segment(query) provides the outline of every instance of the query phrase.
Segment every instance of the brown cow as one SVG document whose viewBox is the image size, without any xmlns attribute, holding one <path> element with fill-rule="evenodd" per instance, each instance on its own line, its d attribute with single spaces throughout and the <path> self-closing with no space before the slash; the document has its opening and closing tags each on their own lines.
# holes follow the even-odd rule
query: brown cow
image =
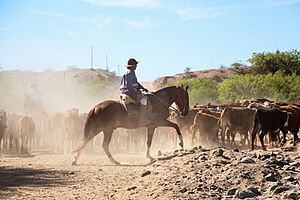
<svg viewBox="0 0 300 200">
<path fill-rule="evenodd" d="M 31 117 L 25 116 L 23 117 L 21 117 L 18 121 L 16 127 L 18 135 L 19 135 L 20 143 L 19 153 L 24 153 L 28 154 L 31 147 L 32 140 L 34 136 L 35 129 L 35 125 L 33 120 Z"/>
<path fill-rule="evenodd" d="M 285 144 L 286 142 L 286 136 L 288 132 L 292 133 L 294 137 L 293 144 L 295 146 L 298 140 L 298 134 L 300 126 L 300 108 L 294 105 L 289 105 L 285 106 L 279 106 L 280 110 L 286 111 L 289 115 L 288 120 L 288 125 L 285 127 L 284 127 L 282 131 L 283 135 L 283 139 L 282 143 Z"/>
<path fill-rule="evenodd" d="M 5 130 L 7 127 L 7 123 L 6 112 L 4 110 L 0 110 L 0 149 L 1 147 L 1 142 L 4 135 Z"/>
<path fill-rule="evenodd" d="M 219 111 L 213 111 L 209 109 L 205 108 L 203 110 L 202 108 L 199 112 L 205 113 L 211 115 L 216 116 L 214 117 L 220 118 L 221 114 L 221 112 Z"/>
<path fill-rule="evenodd" d="M 7 145 L 9 149 L 15 148 L 17 151 L 18 153 L 19 149 L 18 140 L 19 138 L 17 132 L 17 128 L 16 130 L 18 120 L 23 116 L 14 113 L 10 113 L 12 114 L 9 114 L 7 122 L 8 126 L 5 137 Z"/>
<path fill-rule="evenodd" d="M 196 114 L 200 111 L 196 109 L 189 109 L 187 116 L 176 115 L 175 119 L 173 119 L 178 125 L 183 134 L 184 137 L 191 139 L 192 134 L 191 129 L 192 124 L 193 125 Z"/>
<path fill-rule="evenodd" d="M 79 115 L 79 111 L 77 108 L 73 108 L 69 110 L 65 113 L 63 124 L 64 126 L 64 145 L 67 145 L 64 147 L 65 153 L 72 151 L 71 150 L 79 140 L 83 131 L 83 125 Z"/>
<path fill-rule="evenodd" d="M 200 137 L 203 138 L 204 143 L 207 143 L 211 141 L 216 142 L 217 140 L 219 130 L 218 123 L 219 118 L 216 117 L 212 115 L 199 111 L 195 117 L 194 120 L 193 126 L 191 127 L 192 133 L 192 146 L 193 144 L 197 130 L 199 130 L 200 133 Z"/>
<path fill-rule="evenodd" d="M 63 150 L 63 141 L 64 137 L 63 128 L 64 128 L 63 124 L 64 118 L 64 114 L 60 112 L 49 112 L 48 114 L 47 112 L 47 117 L 44 118 L 44 122 L 45 126 L 44 126 L 47 137 L 48 145 L 50 145 L 55 152 L 62 152 Z"/>
<path fill-rule="evenodd" d="M 240 132 L 242 140 L 242 144 L 244 145 L 247 139 L 249 145 L 250 145 L 250 141 L 248 136 L 248 132 L 252 132 L 254 126 L 255 116 L 256 110 L 248 109 L 249 108 L 233 107 L 227 107 L 222 111 L 218 124 L 221 130 L 221 136 L 223 144 L 225 139 L 225 135 L 226 133 L 228 145 L 229 144 L 235 144 L 234 140 L 236 132 Z M 230 135 L 232 138 L 231 142 L 230 140 Z"/>
</svg>

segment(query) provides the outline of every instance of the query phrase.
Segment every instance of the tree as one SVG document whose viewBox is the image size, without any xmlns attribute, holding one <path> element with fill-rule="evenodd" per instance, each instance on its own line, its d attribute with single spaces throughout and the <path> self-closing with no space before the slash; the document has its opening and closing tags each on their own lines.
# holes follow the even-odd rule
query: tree
<svg viewBox="0 0 300 200">
<path fill-rule="evenodd" d="M 235 74 L 239 75 L 243 75 L 249 73 L 249 67 L 247 65 L 243 64 L 240 62 L 236 62 L 232 64 L 231 65 L 232 68 L 231 69 Z"/>
<path fill-rule="evenodd" d="M 184 73 L 189 73 L 191 71 L 191 67 L 187 67 L 184 69 Z"/>
<path fill-rule="evenodd" d="M 252 57 L 248 60 L 252 65 L 253 66 L 256 73 L 263 74 L 270 73 L 274 74 L 276 72 L 280 70 L 287 75 L 291 75 L 294 71 L 298 76 L 300 73 L 300 52 L 296 50 L 286 51 L 282 52 L 278 50 L 274 52 L 253 53 Z"/>
</svg>

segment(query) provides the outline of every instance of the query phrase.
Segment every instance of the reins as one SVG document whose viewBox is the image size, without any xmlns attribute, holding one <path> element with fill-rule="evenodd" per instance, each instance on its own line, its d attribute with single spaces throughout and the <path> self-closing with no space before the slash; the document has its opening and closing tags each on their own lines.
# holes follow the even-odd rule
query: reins
<svg viewBox="0 0 300 200">
<path fill-rule="evenodd" d="M 173 111 L 177 114 L 180 114 L 180 111 L 176 108 L 171 105 L 169 106 L 165 105 L 167 104 L 165 100 L 160 97 L 152 92 L 147 92 L 151 94 L 156 98 L 157 98 L 157 99 L 163 106 L 169 110 Z M 175 89 L 177 89 L 177 93 L 178 97 L 176 98 L 179 98 L 178 88 Z"/>
</svg>

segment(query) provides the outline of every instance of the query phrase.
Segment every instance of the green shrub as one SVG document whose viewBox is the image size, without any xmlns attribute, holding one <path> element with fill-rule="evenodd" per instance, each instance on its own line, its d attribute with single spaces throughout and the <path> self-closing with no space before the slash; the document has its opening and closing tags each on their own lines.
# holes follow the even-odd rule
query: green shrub
<svg viewBox="0 0 300 200">
<path fill-rule="evenodd" d="M 285 101 L 290 102 L 299 101 L 300 97 L 300 76 L 297 76 L 295 73 L 289 76 L 285 75 L 281 70 L 273 74 L 246 75 L 240 76 L 233 76 L 225 80 L 218 86 L 219 98 L 220 101 L 226 103 L 235 101 L 240 99 L 259 98 L 267 98 L 272 99 L 278 101 Z"/>
<path fill-rule="evenodd" d="M 179 81 L 173 85 L 190 85 L 189 94 L 191 104 L 198 103 L 202 104 L 213 103 L 227 103 L 234 102 L 241 99 L 264 98 L 272 99 L 276 101 L 295 102 L 300 101 L 300 77 L 294 73 L 290 75 L 285 75 L 285 73 L 280 70 L 275 73 L 252 75 L 254 74 L 238 75 L 234 75 L 220 83 L 217 82 L 212 79 L 208 78 L 202 78 L 187 80 Z"/>
<path fill-rule="evenodd" d="M 217 87 L 218 83 L 217 82 L 210 78 L 196 78 L 198 79 L 185 80 L 175 83 L 175 85 L 189 85 L 189 93 L 190 103 L 193 104 L 197 102 L 197 103 L 206 104 L 210 102 L 211 103 L 216 103 L 218 100 L 218 94 Z"/>
</svg>

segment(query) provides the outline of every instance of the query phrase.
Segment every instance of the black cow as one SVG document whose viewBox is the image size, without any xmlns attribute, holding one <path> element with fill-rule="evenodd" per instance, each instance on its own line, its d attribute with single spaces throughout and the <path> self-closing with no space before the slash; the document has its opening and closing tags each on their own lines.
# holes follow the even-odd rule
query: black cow
<svg viewBox="0 0 300 200">
<path fill-rule="evenodd" d="M 264 145 L 264 140 L 263 142 L 264 137 L 268 132 L 272 135 L 273 135 L 280 130 L 284 130 L 284 129 L 287 125 L 288 118 L 289 116 L 287 112 L 281 111 L 280 109 L 274 108 L 276 109 L 257 109 L 255 120 L 254 128 L 252 134 L 252 151 L 254 148 L 254 141 L 257 133 L 259 132 L 259 136 L 263 151 L 267 149 Z"/>
</svg>

